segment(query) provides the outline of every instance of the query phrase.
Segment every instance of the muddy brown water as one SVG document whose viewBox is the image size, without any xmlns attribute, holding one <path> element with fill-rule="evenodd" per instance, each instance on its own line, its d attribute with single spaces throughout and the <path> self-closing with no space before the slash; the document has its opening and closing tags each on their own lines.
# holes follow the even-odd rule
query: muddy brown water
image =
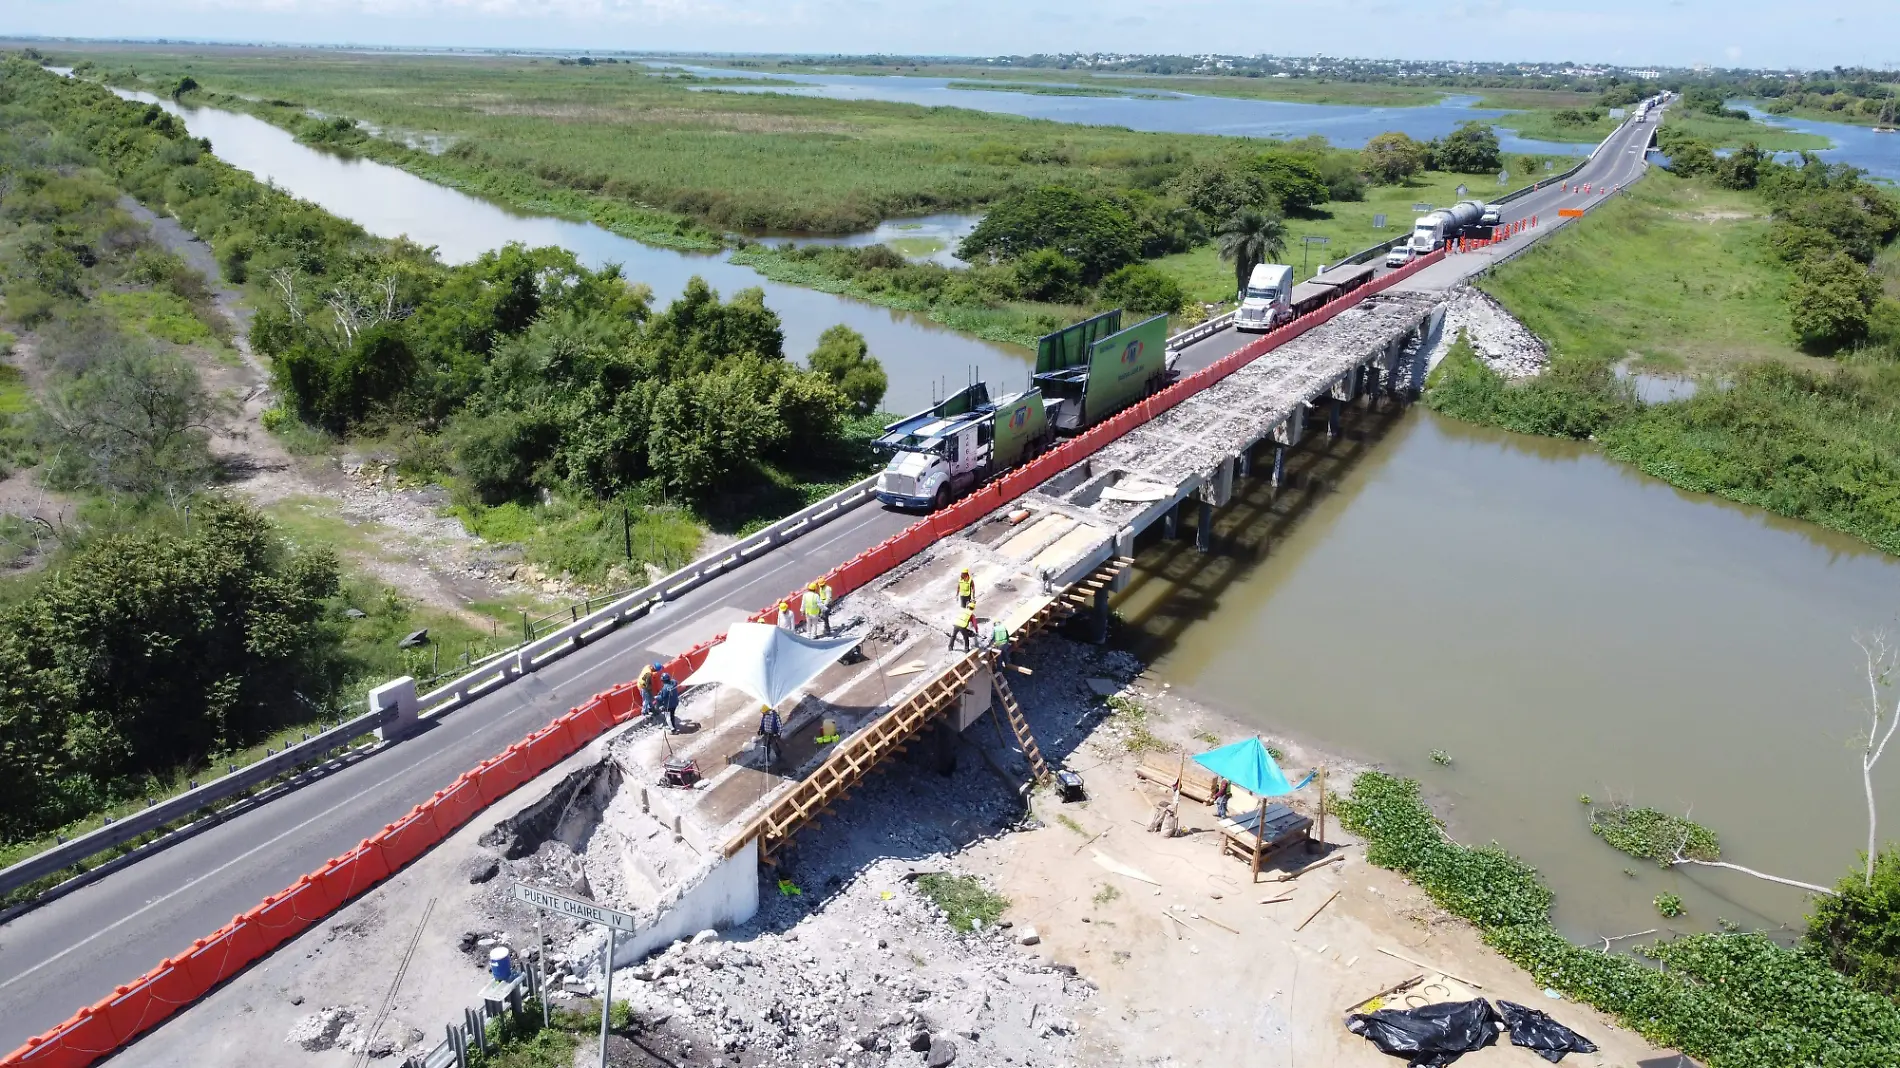
<svg viewBox="0 0 1900 1068">
<path fill-rule="evenodd" d="M 1867 834 L 1855 739 L 1866 685 L 1854 633 L 1894 626 L 1900 603 L 1900 563 L 1844 536 L 1668 486 L 1578 445 L 1478 429 L 1414 409 L 1398 416 L 1358 420 L 1354 437 L 1292 463 L 1313 485 L 1283 492 L 1277 505 L 1261 479 L 1216 523 L 1217 553 L 1200 558 L 1191 539 L 1148 545 L 1118 609 L 1133 627 L 1125 639 L 1174 686 L 1271 736 L 1285 734 L 1423 780 L 1462 843 L 1501 842 L 1536 866 L 1557 892 L 1556 922 L 1575 939 L 1654 929 L 1704 930 L 1724 918 L 1751 928 L 1801 923 L 1803 892 L 1712 869 L 1662 870 L 1613 850 L 1590 834 L 1581 794 L 1687 813 L 1720 833 L 1725 860 L 1827 886 L 1853 866 Z M 1890 753 L 1876 780 L 1889 829 L 1900 826 L 1900 757 Z M 1689 913 L 1669 922 L 1651 904 L 1665 890 L 1682 895 Z"/>
</svg>

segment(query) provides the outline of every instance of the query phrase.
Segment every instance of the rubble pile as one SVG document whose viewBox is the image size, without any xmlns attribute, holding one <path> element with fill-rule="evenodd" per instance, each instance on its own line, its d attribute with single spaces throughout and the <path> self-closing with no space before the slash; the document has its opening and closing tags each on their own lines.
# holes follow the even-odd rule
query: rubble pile
<svg viewBox="0 0 1900 1068">
<path fill-rule="evenodd" d="M 1467 284 L 1454 291 L 1447 305 L 1441 340 L 1431 359 L 1434 365 L 1454 345 L 1461 331 L 1469 340 L 1478 359 L 1495 372 L 1507 378 L 1529 377 L 1540 373 L 1548 363 L 1549 355 L 1544 344 L 1495 299 Z"/>
</svg>

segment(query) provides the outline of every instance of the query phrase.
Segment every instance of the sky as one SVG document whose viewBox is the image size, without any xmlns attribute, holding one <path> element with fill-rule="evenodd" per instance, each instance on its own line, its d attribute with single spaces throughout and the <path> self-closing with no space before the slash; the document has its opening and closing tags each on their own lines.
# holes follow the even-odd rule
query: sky
<svg viewBox="0 0 1900 1068">
<path fill-rule="evenodd" d="M 1900 68 L 1900 0 L 1362 0 L 1342 5 L 1298 0 L 385 0 L 5 0 L 0 3 L 0 34 L 438 47 L 989 55 L 1052 52 L 1198 53 L 1356 56 L 1377 58 L 1575 61 L 1644 65 L 1824 68 L 1839 64 Z"/>
</svg>

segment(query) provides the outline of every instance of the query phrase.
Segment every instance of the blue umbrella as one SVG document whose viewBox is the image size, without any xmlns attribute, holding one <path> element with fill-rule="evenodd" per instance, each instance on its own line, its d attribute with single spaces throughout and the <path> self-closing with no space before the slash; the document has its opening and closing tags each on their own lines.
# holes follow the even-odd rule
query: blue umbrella
<svg viewBox="0 0 1900 1068">
<path fill-rule="evenodd" d="M 1195 762 L 1213 773 L 1258 797 L 1278 796 L 1290 793 L 1307 785 L 1314 778 L 1311 771 L 1298 783 L 1290 783 L 1271 754 L 1257 736 L 1194 756 Z"/>
</svg>

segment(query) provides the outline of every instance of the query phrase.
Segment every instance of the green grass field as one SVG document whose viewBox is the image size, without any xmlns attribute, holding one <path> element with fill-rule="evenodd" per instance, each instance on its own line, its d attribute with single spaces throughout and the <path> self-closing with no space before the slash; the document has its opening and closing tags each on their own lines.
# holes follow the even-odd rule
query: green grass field
<svg viewBox="0 0 1900 1068">
<path fill-rule="evenodd" d="M 1831 139 L 1818 135 L 1772 127 L 1764 123 L 1683 111 L 1679 107 L 1666 112 L 1666 123 L 1716 147 L 1736 148 L 1750 141 L 1767 151 L 1821 150 L 1833 146 Z"/>
<path fill-rule="evenodd" d="M 1769 223 L 1755 194 L 1722 190 L 1707 182 L 1682 180 L 1658 168 L 1578 225 L 1567 228 L 1480 282 L 1561 355 L 1605 366 L 1633 356 L 1694 371 L 1717 371 L 1734 363 L 1765 358 L 1801 364 L 1820 363 L 1798 351 L 1790 331 L 1784 294 L 1792 278 L 1788 266 L 1768 258 L 1759 243 Z"/>
<path fill-rule="evenodd" d="M 1208 136 L 1138 133 L 1119 128 L 1070 125 L 952 108 L 830 100 L 791 95 L 694 92 L 688 84 L 629 65 L 564 66 L 538 59 L 401 57 L 264 50 L 146 51 L 121 49 L 97 53 L 61 52 L 65 63 L 90 57 L 107 77 L 161 90 L 189 74 L 222 106 L 243 108 L 286 126 L 313 125 L 305 109 L 365 120 L 395 135 L 422 135 L 448 142 L 449 150 L 438 156 L 377 140 L 354 148 L 438 180 L 525 207 L 596 219 L 644 240 L 706 248 L 713 236 L 683 220 L 748 231 L 848 232 L 868 228 L 883 219 L 971 208 L 1018 189 L 1055 181 L 1114 189 L 1135 185 L 1171 161 L 1228 151 L 1232 140 Z"/>
</svg>

